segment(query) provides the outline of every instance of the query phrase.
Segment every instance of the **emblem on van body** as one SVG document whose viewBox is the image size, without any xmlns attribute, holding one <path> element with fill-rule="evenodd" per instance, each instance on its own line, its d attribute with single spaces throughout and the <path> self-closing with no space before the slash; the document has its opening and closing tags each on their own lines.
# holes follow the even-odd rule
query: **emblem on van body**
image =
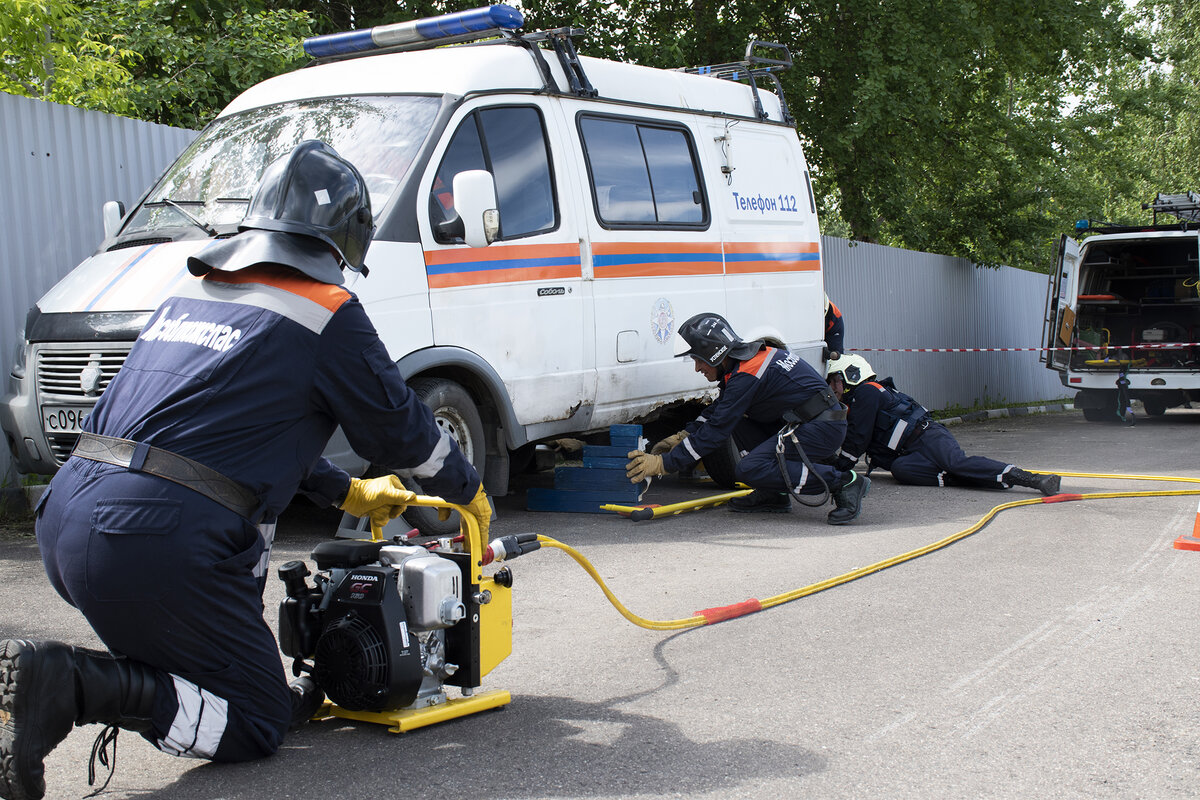
<svg viewBox="0 0 1200 800">
<path fill-rule="evenodd" d="M 667 343 L 673 332 L 674 315 L 671 303 L 664 298 L 659 298 L 654 303 L 651 315 L 651 331 L 657 341 L 661 344 Z"/>
<path fill-rule="evenodd" d="M 80 373 L 79 382 L 80 387 L 84 395 L 88 397 L 96 396 L 102 377 L 102 372 L 98 356 L 93 355 L 93 359 L 88 364 Z"/>
</svg>

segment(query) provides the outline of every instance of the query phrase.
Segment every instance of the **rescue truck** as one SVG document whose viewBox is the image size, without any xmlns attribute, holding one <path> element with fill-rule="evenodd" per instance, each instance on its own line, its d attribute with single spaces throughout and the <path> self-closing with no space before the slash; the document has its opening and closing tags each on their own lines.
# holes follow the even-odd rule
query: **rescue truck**
<svg viewBox="0 0 1200 800">
<path fill-rule="evenodd" d="M 1151 226 L 1128 226 L 1082 220 L 1075 225 L 1078 232 L 1091 235 L 1081 241 L 1063 235 L 1058 246 L 1056 266 L 1050 277 L 1045 321 L 1043 363 L 1059 373 L 1064 386 L 1078 390 L 1075 401 L 1088 421 L 1133 421 L 1132 400 L 1140 400 L 1146 414 L 1156 416 L 1200 398 L 1200 285 L 1200 195 L 1194 192 L 1159 195 L 1142 207 L 1153 214 Z"/>
<path fill-rule="evenodd" d="M 310 39 L 304 43 L 313 64 L 252 86 L 220 113 L 129 211 L 114 201 L 104 205 L 105 239 L 94 253 L 39 300 L 26 319 L 24 351 L 0 406 L 0 422 L 21 471 L 52 474 L 69 455 L 89 410 L 116 372 L 153 310 L 190 278 L 185 260 L 217 239 L 234 235 L 263 168 L 304 139 L 323 139 L 357 166 L 368 184 L 377 227 L 367 260 L 369 277 L 346 272 L 347 287 L 359 296 L 405 378 L 484 476 L 488 493 L 505 494 L 511 469 L 540 442 L 648 419 L 669 406 L 711 398 L 712 387 L 672 350 L 676 325 L 701 310 L 722 313 L 742 336 L 789 347 L 817 366 L 821 359 L 823 304 L 820 237 L 808 166 L 777 75 L 792 63 L 785 46 L 752 41 L 742 62 L 669 71 L 578 55 L 577 28 L 521 33 L 521 12 L 503 4 L 465 12 Z M 325 454 L 356 476 L 372 470 L 338 435 Z M 733 445 L 711 458 L 710 473 L 732 481 Z M 436 531 L 435 516 L 426 509 L 417 527 Z"/>
</svg>

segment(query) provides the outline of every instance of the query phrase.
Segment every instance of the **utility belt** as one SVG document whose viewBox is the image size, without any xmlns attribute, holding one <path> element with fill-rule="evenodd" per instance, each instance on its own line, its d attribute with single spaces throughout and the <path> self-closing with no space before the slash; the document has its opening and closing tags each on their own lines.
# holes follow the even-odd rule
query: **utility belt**
<svg viewBox="0 0 1200 800">
<path fill-rule="evenodd" d="M 814 421 L 833 421 L 846 419 L 847 414 L 846 410 L 831 390 L 826 389 L 812 395 L 794 409 L 784 412 L 783 417 L 784 421 L 792 425 L 801 424 Z"/>
<path fill-rule="evenodd" d="M 241 484 L 206 466 L 186 457 L 141 442 L 89 433 L 82 433 L 72 452 L 73 456 L 123 467 L 135 472 L 142 472 L 156 476 L 193 490 L 256 524 L 260 516 L 259 509 L 261 504 L 256 494 Z"/>
</svg>

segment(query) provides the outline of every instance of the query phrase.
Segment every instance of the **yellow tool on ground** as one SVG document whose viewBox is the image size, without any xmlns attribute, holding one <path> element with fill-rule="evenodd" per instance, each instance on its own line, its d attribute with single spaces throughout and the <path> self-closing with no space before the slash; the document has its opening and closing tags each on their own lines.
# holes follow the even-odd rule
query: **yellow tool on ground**
<svg viewBox="0 0 1200 800">
<path fill-rule="evenodd" d="M 694 510 L 722 505 L 732 499 L 750 494 L 754 490 L 746 488 L 694 500 L 662 505 L 648 505 L 630 506 L 615 504 L 605 504 L 601 506 L 601 510 L 612 511 L 636 521 L 641 521 L 676 515 Z"/>
</svg>

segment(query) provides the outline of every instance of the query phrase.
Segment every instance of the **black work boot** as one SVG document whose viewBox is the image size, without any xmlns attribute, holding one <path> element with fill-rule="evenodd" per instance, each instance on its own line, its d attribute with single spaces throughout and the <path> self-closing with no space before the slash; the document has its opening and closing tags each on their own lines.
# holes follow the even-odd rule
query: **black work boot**
<svg viewBox="0 0 1200 800">
<path fill-rule="evenodd" d="M 833 525 L 844 525 L 858 517 L 861 511 L 861 503 L 869 491 L 870 479 L 853 471 L 849 471 L 850 478 L 832 493 L 836 508 L 827 515 L 827 523 Z"/>
<path fill-rule="evenodd" d="M 36 800 L 45 794 L 43 758 L 67 736 L 73 726 L 96 722 L 145 733 L 152 729 L 151 717 L 156 686 L 154 669 L 140 663 L 60 643 L 7 640 L 0 643 L 0 796 L 6 800 Z"/>
<path fill-rule="evenodd" d="M 1034 474 L 1014 467 L 1005 476 L 1005 481 L 1013 485 L 1036 489 L 1046 496 L 1053 496 L 1060 492 L 1061 476 L 1053 474 Z"/>
<path fill-rule="evenodd" d="M 292 714 L 288 730 L 296 730 L 313 718 L 322 706 L 325 700 L 325 695 L 313 678 L 306 676 L 302 676 L 290 682 L 289 687 L 292 694 Z"/>
<path fill-rule="evenodd" d="M 0 796 L 6 800 L 37 800 L 45 795 L 43 758 L 67 736 L 76 721 L 77 704 L 72 647 L 56 642 L 34 642 L 26 640 L 6 640 L 0 643 Z"/>
<path fill-rule="evenodd" d="M 763 512 L 786 513 L 791 511 L 791 498 L 788 492 L 771 491 L 755 489 L 750 494 L 733 498 L 728 503 L 729 510 L 736 512 Z"/>
</svg>

